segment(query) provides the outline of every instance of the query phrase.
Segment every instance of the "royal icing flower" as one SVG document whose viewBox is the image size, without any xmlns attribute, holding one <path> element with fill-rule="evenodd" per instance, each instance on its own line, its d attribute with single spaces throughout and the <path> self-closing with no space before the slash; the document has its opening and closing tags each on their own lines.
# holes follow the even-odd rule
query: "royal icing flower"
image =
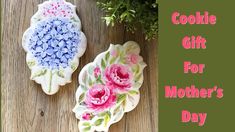
<svg viewBox="0 0 235 132">
<path fill-rule="evenodd" d="M 101 75 L 101 71 L 99 67 L 97 66 L 94 70 L 94 74 L 95 78 L 97 78 Z"/>
<path fill-rule="evenodd" d="M 110 50 L 111 56 L 116 57 L 117 57 L 118 54 L 116 50 L 112 50 L 111 52 Z"/>
<path fill-rule="evenodd" d="M 53 0 L 55 1 L 48 2 L 46 7 L 45 5 L 42 9 L 42 14 L 46 17 L 73 17 L 75 13 L 73 11 L 71 7 L 71 5 L 65 4 L 67 3 L 63 0 Z"/>
<path fill-rule="evenodd" d="M 90 120 L 92 117 L 93 116 L 89 113 L 84 113 L 82 116 L 83 119 L 86 120 Z"/>
<path fill-rule="evenodd" d="M 133 77 L 132 73 L 128 67 L 124 65 L 120 64 L 112 64 L 112 65 L 106 68 L 105 71 L 104 75 L 105 75 L 106 82 L 107 84 L 115 89 L 122 90 L 120 91 L 125 91 L 129 89 L 129 87 L 130 89 L 132 84 L 133 78 Z"/>
<path fill-rule="evenodd" d="M 113 106 L 115 104 L 116 100 L 116 96 L 110 88 L 104 85 L 100 84 L 96 84 L 90 88 L 86 94 L 85 102 L 88 108 L 97 111 L 102 111 Z"/>
<path fill-rule="evenodd" d="M 133 64 L 137 64 L 141 59 L 142 58 L 138 55 L 133 53 L 134 54 L 131 54 L 127 55 L 126 60 L 127 63 L 131 65 Z"/>
<path fill-rule="evenodd" d="M 64 18 L 55 18 L 51 19 L 47 19 L 38 23 L 29 38 L 29 42 L 28 46 L 29 50 L 34 57 L 35 57 L 37 61 L 40 66 L 52 69 L 66 68 L 69 64 L 69 62 L 73 59 L 77 52 L 80 41 L 80 35 L 81 31 L 77 28 L 75 24 L 69 20 Z"/>
</svg>

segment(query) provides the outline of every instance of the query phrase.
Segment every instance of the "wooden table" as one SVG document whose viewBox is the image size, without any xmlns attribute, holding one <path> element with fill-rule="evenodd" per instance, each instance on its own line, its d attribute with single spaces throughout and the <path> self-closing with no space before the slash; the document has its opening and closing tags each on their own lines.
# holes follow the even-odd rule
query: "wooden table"
<svg viewBox="0 0 235 132">
<path fill-rule="evenodd" d="M 111 126 L 110 132 L 154 132 L 158 131 L 158 114 L 157 110 L 158 104 L 157 102 L 158 98 L 157 79 L 158 81 L 157 68 L 157 41 L 155 40 L 149 42 L 144 40 L 144 35 L 139 31 L 134 34 L 126 32 L 124 26 L 119 24 L 113 27 L 106 27 L 105 23 L 100 18 L 103 14 L 96 6 L 95 0 L 68 0 L 77 6 L 78 13 L 82 21 L 83 31 L 86 35 L 88 40 L 88 46 L 85 55 L 81 58 L 79 67 L 72 76 L 72 83 L 68 84 L 60 89 L 56 95 L 50 96 L 44 94 L 40 86 L 33 81 L 29 80 L 30 76 L 30 71 L 26 64 L 25 59 L 26 55 L 21 45 L 21 39 L 24 32 L 29 26 L 31 16 L 37 11 L 37 5 L 45 0 L 2 0 L 2 20 L 1 39 L 2 43 L 1 52 L 1 91 L 2 95 L 1 100 L 1 112 L 2 132 L 78 132 L 78 121 L 71 110 L 75 105 L 75 94 L 78 84 L 77 78 L 80 70 L 86 64 L 92 61 L 100 53 L 108 49 L 110 43 L 118 43 L 122 44 L 126 41 L 133 40 L 139 43 L 141 47 L 141 54 L 148 66 L 144 71 L 144 83 L 141 89 L 141 99 L 139 104 L 135 110 L 126 114 L 120 122 Z"/>
</svg>

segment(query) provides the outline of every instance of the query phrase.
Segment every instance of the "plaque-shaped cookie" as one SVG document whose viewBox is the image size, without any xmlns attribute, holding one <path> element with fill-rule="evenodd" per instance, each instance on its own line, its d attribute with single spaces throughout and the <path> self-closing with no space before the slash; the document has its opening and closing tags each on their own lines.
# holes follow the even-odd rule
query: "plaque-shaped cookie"
<svg viewBox="0 0 235 132">
<path fill-rule="evenodd" d="M 23 36 L 22 43 L 24 50 L 27 52 L 26 59 L 27 64 L 31 71 L 31 79 L 35 81 L 41 85 L 44 92 L 49 95 L 55 94 L 59 90 L 59 86 L 71 82 L 71 74 L 75 71 L 79 64 L 79 59 L 84 53 L 86 49 L 86 39 L 85 35 L 81 32 L 81 23 L 79 18 L 76 13 L 76 7 L 70 3 L 66 2 L 63 0 L 49 0 L 38 6 L 38 10 L 35 14 L 31 19 L 31 23 L 29 28 L 25 32 Z"/>
<path fill-rule="evenodd" d="M 137 43 L 130 41 L 123 45 L 115 45 L 111 44 L 108 50 L 98 55 L 93 62 L 86 65 L 81 71 L 79 75 L 79 86 L 76 93 L 76 99 L 77 103 L 73 110 L 76 116 L 80 120 L 79 124 L 79 128 L 80 132 L 108 131 L 110 126 L 111 125 L 119 121 L 123 117 L 124 113 L 132 110 L 136 107 L 138 103 L 140 98 L 140 94 L 139 89 L 143 82 L 143 70 L 146 65 L 143 61 L 143 58 L 139 55 L 140 49 Z"/>
</svg>

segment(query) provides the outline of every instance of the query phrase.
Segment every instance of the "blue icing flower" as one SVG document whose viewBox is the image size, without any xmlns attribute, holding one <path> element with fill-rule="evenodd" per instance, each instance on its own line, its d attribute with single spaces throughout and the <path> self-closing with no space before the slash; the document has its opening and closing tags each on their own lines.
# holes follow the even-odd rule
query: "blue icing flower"
<svg viewBox="0 0 235 132">
<path fill-rule="evenodd" d="M 60 67 L 64 68 L 68 67 L 69 63 L 74 57 L 78 51 L 78 46 L 81 40 L 80 39 L 80 31 L 75 24 L 68 19 L 64 18 L 55 18 L 51 19 L 47 19 L 38 23 L 33 31 L 33 32 L 30 37 L 28 46 L 30 50 L 30 51 L 36 59 L 39 65 L 50 69 L 59 69 Z"/>
</svg>

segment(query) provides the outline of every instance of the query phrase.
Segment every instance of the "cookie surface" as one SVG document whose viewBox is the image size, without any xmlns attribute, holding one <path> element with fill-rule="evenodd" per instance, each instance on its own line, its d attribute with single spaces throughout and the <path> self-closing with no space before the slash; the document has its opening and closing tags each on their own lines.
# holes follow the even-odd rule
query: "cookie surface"
<svg viewBox="0 0 235 132">
<path fill-rule="evenodd" d="M 108 50 L 98 55 L 93 62 L 86 65 L 82 70 L 79 75 L 79 86 L 76 93 L 76 99 L 77 103 L 73 110 L 75 114 L 76 118 L 80 119 L 79 126 L 80 132 L 108 131 L 110 126 L 111 125 L 119 121 L 123 117 L 124 113 L 132 110 L 136 107 L 138 103 L 140 98 L 140 94 L 139 89 L 143 82 L 143 70 L 147 65 L 143 62 L 143 58 L 139 55 L 140 51 L 138 44 L 132 41 L 128 41 L 123 45 L 115 45 L 111 44 Z"/>
<path fill-rule="evenodd" d="M 59 86 L 71 82 L 71 74 L 75 71 L 79 64 L 79 59 L 84 53 L 86 49 L 86 38 L 81 29 L 81 25 L 79 17 L 76 14 L 75 6 L 62 0 L 50 0 L 39 5 L 38 10 L 32 18 L 30 27 L 26 30 L 23 36 L 22 43 L 24 50 L 27 52 L 26 61 L 28 65 L 31 70 L 31 79 L 34 80 L 41 85 L 44 92 L 49 95 L 55 94 L 59 90 Z"/>
</svg>

